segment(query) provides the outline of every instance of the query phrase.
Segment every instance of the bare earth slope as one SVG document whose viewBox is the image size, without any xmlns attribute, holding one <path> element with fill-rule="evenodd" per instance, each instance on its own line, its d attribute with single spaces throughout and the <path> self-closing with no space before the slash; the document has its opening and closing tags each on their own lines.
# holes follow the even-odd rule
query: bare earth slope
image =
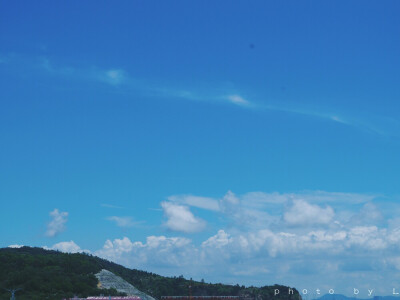
<svg viewBox="0 0 400 300">
<path fill-rule="evenodd" d="M 98 280 L 101 288 L 115 288 L 117 291 L 125 293 L 128 295 L 133 296 L 138 296 L 143 300 L 155 300 L 154 298 L 140 291 L 132 285 L 120 277 L 109 271 L 104 269 L 103 268 L 100 272 L 95 275 Z"/>
</svg>

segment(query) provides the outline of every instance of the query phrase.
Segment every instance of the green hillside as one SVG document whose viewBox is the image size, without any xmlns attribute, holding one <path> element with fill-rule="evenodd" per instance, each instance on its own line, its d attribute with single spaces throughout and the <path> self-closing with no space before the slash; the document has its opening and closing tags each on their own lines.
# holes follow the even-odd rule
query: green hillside
<svg viewBox="0 0 400 300">
<path fill-rule="evenodd" d="M 24 288 L 16 294 L 18 300 L 54 299 L 58 300 L 76 295 L 85 297 L 91 295 L 118 295 L 117 291 L 112 289 L 106 290 L 97 288 L 97 280 L 94 275 L 102 269 L 106 269 L 116 274 L 140 290 L 158 299 L 164 295 L 187 295 L 189 285 L 191 285 L 193 295 L 235 295 L 253 297 L 262 300 L 273 298 L 275 300 L 297 300 L 299 295 L 297 291 L 291 296 L 283 294 L 273 297 L 273 290 L 278 287 L 282 291 L 288 288 L 281 286 L 249 287 L 218 284 L 212 284 L 187 280 L 181 276 L 177 277 L 165 277 L 152 273 L 128 268 L 97 257 L 85 254 L 69 254 L 37 248 L 24 247 L 20 248 L 0 248 L 0 299 L 9 299 L 10 295 L 4 288 Z"/>
</svg>

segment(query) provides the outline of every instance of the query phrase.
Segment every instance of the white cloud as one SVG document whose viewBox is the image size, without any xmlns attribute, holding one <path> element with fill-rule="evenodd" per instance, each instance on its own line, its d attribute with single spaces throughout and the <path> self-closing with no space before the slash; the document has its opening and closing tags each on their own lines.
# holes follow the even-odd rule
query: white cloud
<svg viewBox="0 0 400 300">
<path fill-rule="evenodd" d="M 345 240 L 348 236 L 347 232 L 345 231 L 340 231 L 332 233 L 329 233 L 323 230 L 320 230 L 316 231 L 312 231 L 308 234 L 312 239 L 312 241 L 317 242 L 332 242 L 341 241 Z"/>
<path fill-rule="evenodd" d="M 352 204 L 357 204 L 369 202 L 378 196 L 376 195 L 363 194 L 351 193 L 329 192 L 323 191 L 302 191 L 295 193 L 281 193 L 275 192 L 271 193 L 257 192 L 251 192 L 247 193 L 242 196 L 242 200 L 252 204 L 256 204 L 260 205 L 265 204 L 276 204 L 287 203 L 287 202 L 300 199 L 310 203 L 326 203 L 333 202 L 337 204 L 339 203 Z"/>
<path fill-rule="evenodd" d="M 54 237 L 65 230 L 65 225 L 67 221 L 68 217 L 68 212 L 61 212 L 57 209 L 55 209 L 49 213 L 52 219 L 48 224 L 47 226 L 47 230 L 45 234 L 46 236 L 50 237 Z"/>
<path fill-rule="evenodd" d="M 299 225 L 301 226 L 305 225 L 324 224 L 329 224 L 332 220 L 335 214 L 333 210 L 329 205 L 324 208 L 317 205 L 313 205 L 303 200 L 299 199 L 293 201 L 293 205 L 286 210 L 283 216 L 285 222 L 290 225 Z"/>
<path fill-rule="evenodd" d="M 126 80 L 127 76 L 125 71 L 121 69 L 112 69 L 104 72 L 100 77 L 102 79 L 108 83 L 113 85 L 117 85 L 122 83 Z"/>
<path fill-rule="evenodd" d="M 361 209 L 359 213 L 354 216 L 353 216 L 351 221 L 360 225 L 372 224 L 376 224 L 384 220 L 383 216 L 378 207 L 372 203 L 368 201 Z"/>
<path fill-rule="evenodd" d="M 353 127 L 353 128 L 370 133 L 390 137 L 399 137 L 400 122 L 392 118 L 385 116 L 380 116 L 369 113 L 360 114 L 360 112 L 354 112 L 346 115 L 341 112 L 336 113 L 331 110 L 324 111 L 312 110 L 306 107 L 294 105 L 289 102 L 284 103 L 267 100 L 257 103 L 249 101 L 242 96 L 234 92 L 225 90 L 222 94 L 217 91 L 222 89 L 217 86 L 213 86 L 214 92 L 209 93 L 209 89 L 192 91 L 182 87 L 171 89 L 172 88 L 155 87 L 154 83 L 142 83 L 138 85 L 126 71 L 119 68 L 104 69 L 96 67 L 77 68 L 76 66 L 69 66 L 55 65 L 47 58 L 42 58 L 43 61 L 42 66 L 43 70 L 54 76 L 60 76 L 70 79 L 77 79 L 83 81 L 100 81 L 114 86 L 118 86 L 124 82 L 125 88 L 122 92 L 129 94 L 138 93 L 145 93 L 154 96 L 166 96 L 170 98 L 178 97 L 193 101 L 207 101 L 211 103 L 218 103 L 222 101 L 229 102 L 242 107 L 250 107 L 255 108 L 261 111 L 268 111 L 302 115 L 315 119 L 328 120 L 335 123 Z M 24 69 L 29 64 L 31 68 L 36 65 L 32 57 L 25 57 L 22 55 L 8 54 L 0 56 L 0 63 L 8 63 L 18 66 L 23 60 L 24 64 Z M 264 96 L 258 95 L 259 98 Z"/>
<path fill-rule="evenodd" d="M 223 230 L 219 230 L 217 234 L 209 238 L 205 241 L 202 243 L 202 247 L 209 247 L 220 248 L 227 245 L 232 242 L 233 239 Z"/>
<path fill-rule="evenodd" d="M 250 192 L 245 194 L 241 197 L 242 201 L 246 203 L 251 206 L 260 207 L 266 204 L 281 204 L 286 202 L 292 198 L 293 196 L 290 194 L 281 194 L 276 192 L 272 193 L 256 192 Z"/>
<path fill-rule="evenodd" d="M 240 200 L 232 191 L 228 191 L 224 196 L 219 202 L 220 207 L 222 212 L 231 214 L 236 211 L 239 208 Z"/>
<path fill-rule="evenodd" d="M 119 256 L 124 253 L 140 253 L 148 259 L 156 254 L 161 261 L 177 249 L 186 255 L 190 252 L 196 257 L 203 249 L 203 263 L 216 255 L 219 260 L 223 258 L 220 254 L 222 250 L 227 256 L 240 254 L 241 259 L 262 258 L 267 261 L 269 257 L 281 256 L 287 259 L 296 258 L 299 254 L 305 259 L 323 255 L 325 257 L 332 255 L 353 255 L 354 247 L 368 251 L 381 251 L 399 243 L 399 239 L 392 241 L 392 235 L 400 232 L 400 228 L 392 232 L 372 226 L 368 227 L 359 226 L 345 230 L 325 230 L 311 231 L 300 234 L 280 231 L 276 232 L 268 229 L 259 230 L 254 232 L 238 232 L 231 234 L 222 229 L 201 243 L 201 247 L 196 248 L 190 239 L 179 237 L 151 236 L 147 237 L 146 242 L 133 242 L 125 236 L 123 239 L 107 240 L 101 252 L 103 256 Z"/>
<path fill-rule="evenodd" d="M 184 237 L 148 236 L 144 242 L 131 240 L 127 237 L 106 241 L 102 249 L 98 250 L 95 254 L 107 259 L 121 263 L 127 266 L 172 275 L 181 274 L 201 278 L 206 274 L 211 277 L 248 283 L 262 274 L 264 280 L 277 280 L 284 278 L 291 281 L 302 275 L 302 281 L 307 279 L 318 284 L 326 280 L 334 280 L 326 276 L 332 272 L 341 278 L 349 276 L 361 268 L 375 270 L 397 270 L 399 266 L 398 252 L 400 248 L 400 227 L 395 227 L 388 229 L 375 226 L 330 227 L 317 224 L 312 229 L 302 226 L 300 231 L 296 227 L 261 229 L 257 230 L 241 228 L 221 229 L 198 244 Z M 228 202 L 236 203 L 236 196 L 228 194 Z M 74 249 L 71 245 L 72 251 L 79 251 L 78 247 Z M 317 229 L 320 225 L 325 229 Z M 261 280 L 254 283 L 262 284 Z M 326 209 L 316 206 L 320 209 Z"/>
<path fill-rule="evenodd" d="M 44 246 L 43 248 L 49 250 L 56 250 L 67 253 L 81 253 L 83 252 L 90 253 L 90 251 L 81 249 L 75 242 L 71 240 L 71 241 L 60 242 L 55 244 L 51 247 Z"/>
<path fill-rule="evenodd" d="M 125 237 L 121 239 L 115 239 L 112 243 L 111 240 L 107 240 L 103 248 L 105 250 L 109 250 L 111 249 L 116 253 L 130 252 L 135 246 L 141 247 L 142 245 L 140 242 L 134 243 L 131 242 L 129 238 Z"/>
<path fill-rule="evenodd" d="M 180 237 L 150 236 L 146 238 L 145 244 L 139 241 L 133 242 L 127 237 L 121 239 L 107 240 L 102 249 L 98 250 L 95 254 L 107 259 L 121 263 L 128 266 L 135 267 L 154 265 L 166 265 L 171 267 L 186 266 L 193 262 L 193 255 L 196 255 L 197 251 L 189 239 Z"/>
<path fill-rule="evenodd" d="M 315 211 L 315 204 L 331 204 L 335 207 L 341 209 L 335 220 L 331 219 L 332 223 L 339 227 L 346 223 L 351 223 L 355 225 L 354 220 L 358 220 L 359 224 L 365 221 L 372 223 L 382 219 L 378 211 L 370 202 L 378 195 L 368 195 L 353 193 L 345 193 L 318 191 L 306 191 L 295 193 L 277 193 L 251 192 L 240 195 L 236 195 L 229 190 L 221 199 L 215 198 L 190 195 L 174 195 L 167 198 L 175 203 L 203 209 L 213 211 L 220 214 L 222 218 L 229 219 L 238 226 L 247 226 L 260 229 L 274 225 L 277 226 L 294 226 L 293 222 L 299 221 L 297 214 L 295 219 L 287 222 L 283 222 L 284 207 L 287 208 L 287 213 L 291 213 L 288 209 L 289 205 L 297 201 L 303 201 L 309 204 L 312 209 L 309 213 L 324 212 L 315 219 L 310 216 L 308 221 L 303 220 L 315 225 L 322 224 L 326 224 L 333 212 L 329 208 Z M 366 203 L 357 218 L 351 210 L 347 211 L 343 210 L 345 208 L 357 209 L 361 203 Z M 301 214 L 302 217 L 308 217 Z"/>
<path fill-rule="evenodd" d="M 24 247 L 24 245 L 14 244 L 13 245 L 9 245 L 8 248 L 19 248 Z"/>
<path fill-rule="evenodd" d="M 372 201 L 377 195 L 368 194 L 348 193 L 335 192 L 317 191 L 303 191 L 305 192 L 286 194 L 281 195 L 288 195 L 293 198 L 300 198 L 308 202 L 314 202 L 325 203 L 330 202 L 350 204 L 358 204 Z"/>
<path fill-rule="evenodd" d="M 206 226 L 206 222 L 199 218 L 194 216 L 193 214 L 187 206 L 179 205 L 175 204 L 171 202 L 162 202 L 161 205 L 165 215 L 167 217 L 167 221 L 165 222 L 165 226 L 170 230 L 183 232 L 190 233 L 202 231 Z"/>
<path fill-rule="evenodd" d="M 119 85 L 126 82 L 130 81 L 130 77 L 128 75 L 125 70 L 119 69 L 111 69 L 107 70 L 96 68 L 98 67 L 81 68 L 62 66 L 57 66 L 51 61 L 47 58 L 42 58 L 42 68 L 49 73 L 53 75 L 68 78 L 81 80 L 92 81 L 96 81 L 106 83 L 115 86 Z"/>
<path fill-rule="evenodd" d="M 395 256 L 397 257 L 391 257 L 386 259 L 387 263 L 392 266 L 397 270 L 400 271 L 400 256 Z"/>
<path fill-rule="evenodd" d="M 125 217 L 111 216 L 107 218 L 107 220 L 115 222 L 117 226 L 122 227 L 131 227 L 135 225 L 135 223 L 131 217 Z"/>
<path fill-rule="evenodd" d="M 239 95 L 235 94 L 234 95 L 230 95 L 226 97 L 229 101 L 237 105 L 242 105 L 240 106 L 248 105 L 251 103 Z"/>
<path fill-rule="evenodd" d="M 277 282 L 284 280 L 300 284 L 308 280 L 317 284 L 329 280 L 336 284 L 337 280 L 348 280 L 366 270 L 393 272 L 399 269 L 398 251 L 400 251 L 400 218 L 386 221 L 383 215 L 388 212 L 388 207 L 383 209 L 379 201 L 372 203 L 374 196 L 368 195 L 309 191 L 297 193 L 272 193 L 254 192 L 238 195 L 228 191 L 222 198 L 216 198 L 187 195 L 173 195 L 161 204 L 166 219 L 164 225 L 173 231 L 187 233 L 205 230 L 206 222 L 194 215 L 190 208 L 194 207 L 210 211 L 208 217 L 218 217 L 208 228 L 217 225 L 218 230 L 204 237 L 204 233 L 196 236 L 203 239 L 194 241 L 181 237 L 176 233 L 172 236 L 149 236 L 143 241 L 136 241 L 127 237 L 107 240 L 95 254 L 130 267 L 137 268 L 172 276 L 179 274 L 196 278 L 203 278 L 207 273 L 207 280 L 224 280 L 232 282 L 236 281 L 247 284 L 263 284 L 264 280 Z M 65 251 L 83 251 L 71 241 L 57 244 L 52 247 Z M 331 273 L 337 274 L 338 278 L 329 277 Z M 303 282 L 298 282 L 300 273 Z M 111 217 L 113 222 L 117 222 L 116 218 Z"/>
<path fill-rule="evenodd" d="M 244 265 L 244 266 L 235 267 L 233 271 L 231 272 L 235 275 L 240 277 L 244 276 L 246 277 L 253 276 L 258 275 L 256 276 L 263 275 L 269 273 L 270 273 L 269 269 L 264 266 L 248 266 Z"/>
<path fill-rule="evenodd" d="M 220 209 L 218 201 L 212 198 L 206 197 L 202 197 L 191 195 L 174 195 L 169 197 L 168 196 L 168 200 L 174 202 L 185 204 L 191 206 L 200 208 L 213 211 L 219 211 Z"/>
<path fill-rule="evenodd" d="M 347 244 L 349 246 L 356 246 L 362 248 L 366 250 L 379 250 L 386 249 L 388 245 L 388 237 L 386 229 L 379 229 L 375 226 L 356 226 L 358 227 L 351 228 L 348 233 L 348 237 Z"/>
</svg>

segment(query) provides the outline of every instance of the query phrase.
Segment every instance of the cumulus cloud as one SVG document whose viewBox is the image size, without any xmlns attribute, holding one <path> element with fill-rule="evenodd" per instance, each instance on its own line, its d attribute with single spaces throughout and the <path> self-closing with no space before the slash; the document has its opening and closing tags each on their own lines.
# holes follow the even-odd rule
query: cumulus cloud
<svg viewBox="0 0 400 300">
<path fill-rule="evenodd" d="M 219 230 L 217 234 L 209 238 L 205 241 L 202 244 L 203 247 L 209 247 L 220 248 L 227 245 L 232 242 L 232 238 L 223 230 Z"/>
<path fill-rule="evenodd" d="M 400 267 L 400 260 L 397 254 L 400 249 L 400 228 L 395 222 L 391 228 L 381 228 L 377 226 L 355 226 L 348 224 L 342 227 L 325 226 L 325 221 L 319 221 L 311 227 L 293 226 L 277 228 L 263 228 L 259 229 L 247 228 L 222 228 L 200 241 L 194 242 L 187 238 L 176 236 L 149 236 L 142 242 L 126 237 L 106 240 L 103 247 L 93 254 L 127 266 L 171 275 L 182 274 L 201 278 L 208 274 L 208 280 L 222 278 L 228 280 L 262 284 L 262 281 L 250 281 L 262 274 L 264 280 L 277 280 L 281 278 L 295 281 L 301 276 L 302 280 L 310 280 L 316 284 L 329 280 L 336 284 L 335 279 L 328 276 L 333 273 L 339 276 L 340 280 L 358 272 L 369 270 L 390 272 L 390 270 L 397 271 Z M 286 212 L 294 213 L 296 209 L 307 207 L 315 212 L 331 212 L 327 207 L 293 202 Z M 82 252 L 81 248 L 72 241 L 55 244 L 50 248 L 66 252 Z M 189 211 L 187 207 L 175 203 L 165 202 L 162 209 L 175 209 L 184 214 Z M 239 197 L 229 192 L 223 200 L 234 206 L 241 205 Z M 295 224 L 303 224 L 302 217 Z M 187 222 L 179 219 L 178 225 Z M 189 221 L 195 217 L 190 213 Z M 170 216 L 175 217 L 175 212 Z"/>
<path fill-rule="evenodd" d="M 84 252 L 89 253 L 91 252 L 88 250 L 84 250 L 73 241 L 72 240 L 70 241 L 66 241 L 57 243 L 50 247 L 45 246 L 42 248 L 49 250 L 56 250 L 67 253 L 80 253 Z"/>
<path fill-rule="evenodd" d="M 372 225 L 377 224 L 383 221 L 385 219 L 377 206 L 370 202 L 367 203 L 363 205 L 363 206 L 358 213 L 352 216 L 351 217 L 348 221 L 353 224 L 362 225 Z"/>
<path fill-rule="evenodd" d="M 302 226 L 306 225 L 323 224 L 329 224 L 332 220 L 335 214 L 333 210 L 329 205 L 324 208 L 317 205 L 313 205 L 303 200 L 299 199 L 293 201 L 293 205 L 288 208 L 285 212 L 283 216 L 284 221 L 288 224 L 293 225 Z"/>
<path fill-rule="evenodd" d="M 198 232 L 203 230 L 206 226 L 206 222 L 200 218 L 194 216 L 193 214 L 187 206 L 180 205 L 170 202 L 161 202 L 161 206 L 167 219 L 165 226 L 169 229 L 173 231 L 178 231 L 188 233 Z"/>
<path fill-rule="evenodd" d="M 54 237 L 65 230 L 65 225 L 68 219 L 68 212 L 61 212 L 57 209 L 52 210 L 49 214 L 52 219 L 48 224 L 47 226 L 47 230 L 45 234 L 48 237 Z"/>
<path fill-rule="evenodd" d="M 220 199 L 219 199 L 189 195 L 175 195 L 168 198 L 173 204 L 182 207 L 181 203 L 191 207 L 195 207 L 215 212 L 232 222 L 237 226 L 264 227 L 273 222 L 276 222 L 279 218 L 272 216 L 265 211 L 253 207 L 247 203 L 241 199 L 231 191 L 229 191 Z M 176 215 L 180 214 L 182 217 L 186 215 L 188 208 L 186 208 L 184 213 L 179 212 L 175 209 Z"/>
<path fill-rule="evenodd" d="M 155 266 L 168 266 L 172 267 L 185 266 L 189 265 L 192 261 L 193 257 L 197 252 L 190 239 L 180 237 L 148 236 L 145 243 L 138 241 L 132 242 L 129 238 L 125 237 L 121 239 L 107 240 L 102 249 L 98 250 L 95 254 L 101 257 L 115 261 L 131 267 Z"/>
<path fill-rule="evenodd" d="M 148 270 L 166 275 L 184 274 L 186 276 L 201 278 L 207 273 L 207 280 L 220 281 L 222 277 L 228 281 L 261 285 L 268 281 L 286 280 L 302 285 L 306 279 L 317 284 L 329 281 L 344 286 L 362 272 L 396 272 L 400 267 L 398 255 L 400 248 L 400 219 L 385 220 L 384 214 L 389 209 L 381 209 L 380 202 L 373 202 L 372 196 L 366 195 L 322 192 L 278 193 L 253 192 L 239 195 L 229 191 L 220 198 L 215 198 L 190 195 L 176 195 L 168 197 L 161 205 L 165 218 L 164 226 L 174 232 L 169 236 L 159 236 L 151 235 L 141 241 L 126 237 L 106 240 L 103 247 L 94 253 L 102 257 L 130 267 Z M 52 247 L 66 251 L 83 251 L 71 241 L 57 244 Z M 217 217 L 219 222 L 215 221 L 206 227 L 206 221 L 193 214 L 195 210 L 204 210 L 204 217 Z M 182 237 L 178 233 L 189 233 L 205 231 L 195 236 L 195 241 Z M 393 280 L 400 280 L 400 275 L 396 277 L 396 273 L 391 273 Z M 118 222 L 114 215 L 110 221 Z M 370 277 L 378 281 L 380 277 Z"/>
<path fill-rule="evenodd" d="M 267 261 L 269 257 L 281 256 L 287 259 L 294 258 L 299 254 L 305 259 L 312 259 L 313 256 L 336 256 L 339 254 L 346 256 L 352 256 L 356 249 L 358 254 L 361 251 L 372 252 L 376 251 L 389 250 L 393 247 L 400 248 L 400 238 L 394 239 L 400 231 L 400 228 L 389 232 L 385 229 L 380 229 L 375 226 L 358 226 L 344 230 L 324 230 L 310 231 L 298 234 L 297 233 L 281 231 L 275 232 L 268 229 L 264 229 L 252 232 L 237 233 L 233 235 L 229 234 L 224 230 L 219 230 L 217 234 L 204 241 L 201 245 L 203 249 L 207 249 L 208 253 L 213 249 L 219 253 L 219 249 L 224 249 L 224 251 L 246 259 L 258 257 L 263 257 Z"/>
<path fill-rule="evenodd" d="M 267 260 L 271 257 L 281 256 L 290 259 L 291 255 L 301 254 L 302 258 L 312 257 L 316 255 L 330 255 L 347 254 L 351 255 L 355 249 L 369 251 L 379 251 L 395 247 L 400 248 L 400 238 L 392 239 L 400 232 L 400 228 L 390 231 L 372 226 L 358 226 L 344 230 L 324 230 L 310 231 L 300 234 L 282 231 L 275 232 L 268 229 L 264 229 L 252 232 L 237 232 L 233 234 L 221 229 L 214 235 L 203 241 L 200 247 L 196 247 L 190 239 L 180 237 L 148 236 L 145 243 L 139 241 L 133 242 L 127 237 L 121 239 L 107 240 L 99 252 L 102 256 L 111 257 L 117 257 L 124 253 L 140 252 L 148 258 L 153 256 L 156 250 L 160 259 L 167 259 L 166 255 L 171 255 L 171 251 L 186 249 L 185 254 L 191 253 L 197 255 L 204 251 L 211 256 L 215 253 L 219 254 L 222 250 L 227 253 L 233 254 L 248 258 L 262 258 Z M 203 256 L 207 262 L 210 257 L 205 257 L 203 252 Z M 145 253 L 153 253 L 149 256 Z"/>
<path fill-rule="evenodd" d="M 228 191 L 220 201 L 220 207 L 222 212 L 227 213 L 231 213 L 237 210 L 239 206 L 240 202 L 239 198 L 231 191 Z"/>
<path fill-rule="evenodd" d="M 273 226 L 278 227 L 300 225 L 299 221 L 306 225 L 325 225 L 331 222 L 339 227 L 346 223 L 351 223 L 355 226 L 355 220 L 360 225 L 366 222 L 372 223 L 383 219 L 378 209 L 372 204 L 372 200 L 378 195 L 368 195 L 353 193 L 344 193 L 320 191 L 306 191 L 295 193 L 279 193 L 251 192 L 240 195 L 236 195 L 232 191 L 228 191 L 222 198 L 214 198 L 195 195 L 173 195 L 167 198 L 172 202 L 184 205 L 203 209 L 215 212 L 222 218 L 229 220 L 239 226 L 251 227 L 257 229 Z M 301 210 L 302 204 L 305 212 L 312 215 L 298 214 L 296 210 Z M 354 211 L 364 203 L 364 206 L 356 217 Z M 323 207 L 317 207 L 322 204 L 330 204 L 333 206 Z M 336 215 L 333 207 L 339 209 L 339 213 Z M 290 220 L 284 218 L 285 212 L 287 218 L 290 216 Z M 294 217 L 291 216 L 291 212 L 294 212 Z"/>
<path fill-rule="evenodd" d="M 19 248 L 24 247 L 24 245 L 14 244 L 10 245 L 9 244 L 8 248 Z"/>
<path fill-rule="evenodd" d="M 123 217 L 115 216 L 111 216 L 106 219 L 113 222 L 115 222 L 118 227 L 131 227 L 135 225 L 135 223 L 131 217 Z"/>
<path fill-rule="evenodd" d="M 349 246 L 354 246 L 368 250 L 379 250 L 386 249 L 388 245 L 388 241 L 390 244 L 390 237 L 388 238 L 387 229 L 379 229 L 375 226 L 356 226 L 358 227 L 351 228 L 348 233 L 348 237 L 347 244 Z"/>
<path fill-rule="evenodd" d="M 278 231 L 267 229 L 262 229 L 254 231 L 242 231 L 221 229 L 198 244 L 186 238 L 181 237 L 151 236 L 147 237 L 145 242 L 133 241 L 127 237 L 106 241 L 102 249 L 98 250 L 95 254 L 107 259 L 132 267 L 162 272 L 168 270 L 173 274 L 186 274 L 202 276 L 206 273 L 212 276 L 222 276 L 243 281 L 262 274 L 269 276 L 275 280 L 280 276 L 294 278 L 300 274 L 318 280 L 327 276 L 330 271 L 345 277 L 348 272 L 361 271 L 360 266 L 364 265 L 372 270 L 397 270 L 400 264 L 397 253 L 400 248 L 400 228 L 394 228 L 390 230 L 379 228 L 375 226 L 356 226 L 345 229 L 337 229 L 329 228 L 317 230 L 308 230 L 298 233 L 290 230 Z"/>
<path fill-rule="evenodd" d="M 54 250 L 58 250 L 62 252 L 71 253 L 83 252 L 82 251 L 82 250 L 75 242 L 71 240 L 72 241 L 60 242 L 52 246 L 50 249 Z"/>
</svg>

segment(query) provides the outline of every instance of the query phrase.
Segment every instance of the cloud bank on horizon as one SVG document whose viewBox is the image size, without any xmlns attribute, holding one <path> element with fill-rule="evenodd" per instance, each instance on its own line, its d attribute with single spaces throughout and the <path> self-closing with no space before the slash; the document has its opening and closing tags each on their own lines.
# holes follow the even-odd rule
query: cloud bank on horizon
<svg viewBox="0 0 400 300">
<path fill-rule="evenodd" d="M 172 276 L 180 274 L 197 279 L 204 278 L 211 281 L 218 281 L 221 277 L 226 282 L 234 282 L 259 285 L 278 283 L 290 284 L 300 288 L 333 288 L 347 295 L 352 288 L 357 287 L 373 286 L 376 292 L 387 293 L 391 286 L 395 287 L 400 269 L 400 218 L 395 216 L 385 219 L 388 210 L 399 211 L 395 202 L 388 202 L 384 205 L 377 200 L 382 196 L 377 195 L 342 193 L 332 193 L 320 191 L 313 191 L 298 193 L 274 193 L 252 192 L 239 196 L 229 191 L 221 199 L 190 195 L 174 195 L 159 204 L 165 214 L 163 224 L 171 233 L 166 236 L 148 236 L 145 241 L 138 241 L 129 236 L 106 240 L 102 249 L 83 250 L 73 241 L 60 242 L 45 249 L 55 249 L 65 252 L 89 252 L 129 267 L 153 271 Z M 198 234 L 212 224 L 214 218 L 222 219 L 224 226 L 199 243 L 190 236 Z M 206 211 L 212 214 L 206 220 L 196 216 L 192 210 Z M 118 220 L 116 216 L 109 219 Z"/>
</svg>

